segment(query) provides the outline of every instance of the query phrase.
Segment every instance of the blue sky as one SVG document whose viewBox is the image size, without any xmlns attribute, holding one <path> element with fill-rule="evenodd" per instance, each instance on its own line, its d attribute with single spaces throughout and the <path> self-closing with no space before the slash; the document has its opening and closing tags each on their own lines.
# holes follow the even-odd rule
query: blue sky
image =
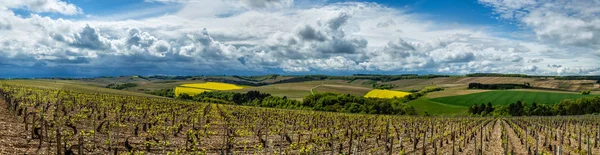
<svg viewBox="0 0 600 155">
<path fill-rule="evenodd" d="M 409 13 L 419 14 L 430 20 L 442 22 L 469 24 L 494 26 L 503 30 L 514 30 L 518 29 L 515 25 L 496 19 L 492 8 L 486 7 L 478 2 L 466 0 L 456 1 L 428 0 L 368 0 L 364 1 L 358 0 L 349 1 L 341 0 L 335 0 L 323 2 L 313 2 L 308 0 L 303 2 L 294 2 L 304 4 L 304 3 L 313 4 L 308 6 L 320 5 L 344 2 L 365 2 L 381 4 L 393 8 L 400 8 Z M 69 2 L 85 10 L 85 14 L 99 16 L 110 16 L 118 13 L 129 12 L 139 10 L 145 10 L 151 8 L 158 8 L 175 5 L 177 4 L 169 3 L 150 2 L 143 0 L 105 0 L 101 1 L 87 0 L 77 0 Z M 177 11 L 177 7 L 170 7 L 173 9 L 166 9 L 149 15 L 133 18 L 146 18 L 154 16 L 158 16 L 167 13 L 172 13 Z M 74 18 L 71 16 L 54 16 L 62 18 Z M 26 11 L 21 11 L 25 16 L 29 13 Z M 85 16 L 75 16 L 80 18 Z"/>
<path fill-rule="evenodd" d="M 478 72 L 516 73 L 542 75 L 596 75 L 600 73 L 600 27 L 596 26 L 600 21 L 600 2 L 590 1 L 567 2 L 556 0 L 533 1 L 492 0 L 454 1 L 428 0 L 355 0 L 351 1 L 333 0 L 129 0 L 47 0 L 13 1 L 0 1 L 0 57 L 0 77 L 89 77 L 109 75 L 209 75 L 316 74 L 348 75 L 358 73 L 399 74 L 409 73 L 428 74 L 464 74 Z"/>
</svg>

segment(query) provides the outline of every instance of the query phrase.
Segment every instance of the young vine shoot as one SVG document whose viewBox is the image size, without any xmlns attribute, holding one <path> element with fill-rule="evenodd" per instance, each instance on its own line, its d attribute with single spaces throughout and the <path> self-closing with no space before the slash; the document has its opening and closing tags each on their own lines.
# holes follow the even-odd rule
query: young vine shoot
<svg viewBox="0 0 600 155">
<path fill-rule="evenodd" d="M 12 154 L 193 154 L 370 154 L 544 154 L 600 154 L 600 119 L 596 116 L 517 117 L 427 117 L 353 114 L 262 108 L 194 102 L 161 98 L 142 97 L 49 89 L 4 84 L 0 88 L 0 102 L 3 111 L 9 113 L 12 119 L 25 129 L 19 134 L 27 139 L 25 144 L 1 153 Z"/>
</svg>

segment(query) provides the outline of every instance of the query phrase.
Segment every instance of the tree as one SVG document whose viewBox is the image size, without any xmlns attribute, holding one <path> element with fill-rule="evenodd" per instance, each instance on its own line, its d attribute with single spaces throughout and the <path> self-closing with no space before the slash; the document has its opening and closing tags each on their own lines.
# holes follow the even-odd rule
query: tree
<svg viewBox="0 0 600 155">
<path fill-rule="evenodd" d="M 520 116 L 524 115 L 524 107 L 522 102 L 520 101 L 515 102 L 517 103 L 510 104 L 508 108 L 509 110 L 509 114 L 513 116 Z"/>
<path fill-rule="evenodd" d="M 480 107 L 476 104 L 474 105 L 473 106 L 469 108 L 469 111 L 471 114 L 475 114 L 479 113 L 477 112 L 479 108 Z"/>
<path fill-rule="evenodd" d="M 182 95 L 181 93 L 178 97 L 178 99 L 189 100 L 193 99 L 191 98 L 193 97 L 188 94 L 184 93 Z"/>
<path fill-rule="evenodd" d="M 587 95 L 591 94 L 591 91 L 589 90 L 585 90 L 580 93 L 583 95 Z"/>
<path fill-rule="evenodd" d="M 488 102 L 488 103 L 485 109 L 485 113 L 488 114 L 492 112 L 493 110 L 494 112 L 494 109 L 491 102 Z"/>
<path fill-rule="evenodd" d="M 482 114 L 483 115 L 486 108 L 486 106 L 483 102 L 479 107 L 477 111 L 477 114 Z"/>
<path fill-rule="evenodd" d="M 538 109 L 538 104 L 535 102 L 534 101 L 529 109 L 528 108 L 529 112 L 528 110 L 529 115 L 538 115 L 539 111 L 540 110 L 536 110 Z"/>
</svg>

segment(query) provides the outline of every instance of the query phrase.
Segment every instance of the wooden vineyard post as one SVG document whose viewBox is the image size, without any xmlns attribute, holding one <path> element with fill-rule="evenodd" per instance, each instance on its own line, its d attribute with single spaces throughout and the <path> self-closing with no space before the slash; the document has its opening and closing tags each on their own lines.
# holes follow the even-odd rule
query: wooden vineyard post
<svg viewBox="0 0 600 155">
<path fill-rule="evenodd" d="M 536 136 L 536 142 L 535 151 L 535 155 L 537 155 L 539 151 L 538 145 L 539 147 L 539 142 L 540 136 L 539 135 L 539 131 L 537 131 L 535 132 Z"/>
<path fill-rule="evenodd" d="M 350 134 L 349 141 L 348 154 L 351 154 L 352 152 L 352 150 L 351 150 L 353 147 L 353 135 L 352 130 L 351 128 L 347 129 L 350 131 L 348 131 Z"/>
<path fill-rule="evenodd" d="M 61 133 L 60 126 L 57 116 L 58 118 L 58 107 L 60 104 L 60 99 L 58 99 L 56 103 L 54 107 L 54 112 L 53 117 L 54 115 L 53 121 L 55 121 L 56 131 L 56 139 L 57 147 L 56 145 L 57 150 L 57 154 L 63 154 L 61 144 L 62 146 Z M 60 93 L 60 91 L 59 91 L 56 96 L 58 98 Z"/>
<path fill-rule="evenodd" d="M 467 143 L 471 138 L 469 137 L 468 139 L 466 133 L 466 127 L 465 129 L 462 125 L 464 124 L 462 122 L 460 125 L 461 136 L 462 134 L 464 138 L 462 142 L 464 143 L 461 145 L 459 145 L 459 152 L 463 152 L 462 149 L 462 147 L 467 147 Z"/>
<path fill-rule="evenodd" d="M 389 154 L 392 155 L 393 153 L 394 140 L 392 137 L 390 140 L 390 149 Z"/>
<path fill-rule="evenodd" d="M 544 141 L 544 146 L 545 146 L 549 145 L 548 141 L 549 137 L 548 139 L 549 135 L 550 135 L 551 138 L 552 134 L 551 130 L 550 133 L 548 132 L 549 130 L 547 126 L 545 127 L 544 128 L 544 134 L 545 132 L 544 136 L 545 140 Z"/>
<path fill-rule="evenodd" d="M 507 131 L 505 131 L 506 133 L 505 132 L 506 142 L 506 148 L 505 152 L 507 152 L 504 154 L 508 155 L 508 150 L 510 150 L 510 144 L 509 146 L 510 143 Z"/>
<path fill-rule="evenodd" d="M 588 134 L 587 139 L 587 147 L 588 155 L 591 155 L 593 150 L 591 150 L 590 143 L 590 138 Z"/>
<path fill-rule="evenodd" d="M 504 128 L 504 124 L 502 127 L 503 132 L 504 130 L 504 134 L 506 141 L 505 148 L 504 152 L 506 152 L 503 154 L 508 155 L 509 146 L 508 131 Z"/>
<path fill-rule="evenodd" d="M 386 125 L 386 130 L 385 134 L 387 135 L 385 135 L 386 141 L 386 150 L 388 153 L 388 155 L 391 155 L 392 153 L 392 146 L 388 143 L 390 142 L 389 133 L 390 121 L 388 118 Z"/>
<path fill-rule="evenodd" d="M 416 150 L 418 143 L 418 139 L 416 133 L 417 135 L 417 131 L 416 130 L 418 129 L 413 129 L 413 155 L 414 155 L 418 154 L 416 152 L 418 151 Z"/>
<path fill-rule="evenodd" d="M 581 130 L 581 126 L 582 125 L 578 124 L 578 130 L 579 128 L 578 137 L 578 149 L 581 150 L 582 150 L 582 145 Z"/>
<path fill-rule="evenodd" d="M 280 155 L 283 154 L 282 146 L 283 146 L 284 137 L 283 133 L 280 133 L 280 137 L 279 148 L 278 146 L 279 150 L 279 153 Z M 284 129 L 287 128 L 287 123 L 285 128 L 284 126 Z"/>
<path fill-rule="evenodd" d="M 455 131 L 453 129 L 454 125 L 451 125 L 452 136 L 451 140 L 452 138 L 452 155 L 455 155 Z"/>
<path fill-rule="evenodd" d="M 434 155 L 437 155 L 436 139 L 435 134 L 435 130 L 433 126 L 434 122 L 431 126 L 432 126 L 431 131 L 432 134 L 431 134 L 433 147 Z"/>
<path fill-rule="evenodd" d="M 477 155 L 477 137 L 475 136 L 473 136 L 474 142 L 474 151 L 473 149 L 474 153 L 472 154 Z"/>
<path fill-rule="evenodd" d="M 479 150 L 478 153 L 481 154 L 483 153 L 483 148 L 484 150 L 485 143 L 483 139 L 484 135 L 484 129 L 486 124 L 482 124 L 482 127 L 480 129 L 480 135 L 479 133 L 481 145 Z"/>
<path fill-rule="evenodd" d="M 597 122 L 596 126 L 597 128 L 596 134 L 595 147 L 600 147 L 600 145 L 598 144 L 600 140 L 600 126 Z"/>
<path fill-rule="evenodd" d="M 528 136 L 529 132 L 528 129 L 524 129 L 526 130 L 525 139 L 525 150 L 526 148 L 528 150 L 528 155 L 529 154 L 532 152 L 529 152 L 530 150 L 528 145 L 528 141 L 526 140 L 528 140 Z"/>
<path fill-rule="evenodd" d="M 335 149 L 334 140 L 332 139 L 330 140 L 330 144 L 331 148 L 330 146 L 331 151 L 330 154 L 333 155 L 335 154 Z"/>
<path fill-rule="evenodd" d="M 422 155 L 426 155 L 426 150 L 425 146 L 426 146 L 427 135 L 427 131 L 429 127 L 427 126 L 423 133 L 423 139 L 422 143 L 423 141 L 422 145 L 423 143 L 422 148 Z"/>
<path fill-rule="evenodd" d="M 405 135 L 406 131 L 402 134 L 398 131 L 400 131 L 398 127 L 396 126 L 394 127 L 396 131 L 396 136 L 398 136 L 399 149 L 397 150 L 400 152 L 402 152 L 404 149 L 402 141 L 403 141 L 403 136 Z"/>
<path fill-rule="evenodd" d="M 272 154 L 270 155 L 274 154 L 274 148 L 273 139 L 269 139 L 269 143 L 268 141 L 269 145 L 268 143 L 269 147 L 269 154 Z"/>
<path fill-rule="evenodd" d="M 437 150 L 436 141 L 434 137 L 433 140 L 433 149 L 434 153 L 432 154 L 437 155 Z"/>
<path fill-rule="evenodd" d="M 561 138 L 560 143 L 557 150 L 558 150 L 558 155 L 561 155 L 562 153 L 562 149 L 564 138 L 562 130 L 560 133 L 561 137 L 560 135 Z"/>
<path fill-rule="evenodd" d="M 79 135 L 78 142 L 78 153 L 79 155 L 83 155 L 83 145 L 84 145 L 83 143 L 84 139 L 83 141 L 83 136 Z"/>
<path fill-rule="evenodd" d="M 356 143 L 358 144 L 354 145 L 353 152 L 352 150 L 352 155 L 356 155 L 358 151 L 358 146 L 360 143 L 360 138 L 358 138 Z"/>
<path fill-rule="evenodd" d="M 269 133 L 268 129 L 268 125 L 266 128 L 262 127 L 266 130 L 264 131 L 265 139 L 265 144 L 263 152 L 266 154 L 267 153 L 269 153 L 269 146 L 270 146 L 269 144 L 268 131 Z"/>
<path fill-rule="evenodd" d="M 399 136 L 398 140 L 399 142 L 399 150 L 397 151 L 403 151 L 404 150 L 403 143 L 403 136 L 404 134 L 401 135 L 399 132 L 397 136 Z"/>
</svg>

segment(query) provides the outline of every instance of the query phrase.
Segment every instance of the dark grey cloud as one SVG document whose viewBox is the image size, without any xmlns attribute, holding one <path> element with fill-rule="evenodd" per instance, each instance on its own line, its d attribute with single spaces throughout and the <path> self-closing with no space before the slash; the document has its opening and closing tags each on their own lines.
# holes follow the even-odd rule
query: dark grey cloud
<svg viewBox="0 0 600 155">
<path fill-rule="evenodd" d="M 553 65 L 548 64 L 547 67 L 552 68 L 561 68 L 562 66 L 563 65 L 551 64 Z"/>
<path fill-rule="evenodd" d="M 544 61 L 544 59 L 540 58 L 533 58 L 535 59 L 530 59 L 526 62 L 531 63 L 538 63 Z"/>
<path fill-rule="evenodd" d="M 390 56 L 391 57 L 405 58 L 411 56 L 415 53 L 415 55 L 419 53 L 414 45 L 412 45 L 404 40 L 400 38 L 397 39 L 389 42 L 388 42 L 385 47 L 383 47 L 382 51 L 379 53 L 374 53 L 378 55 L 381 54 L 385 54 Z M 373 57 L 371 56 L 365 56 L 368 57 Z"/>
<path fill-rule="evenodd" d="M 11 30 L 12 29 L 12 25 L 9 23 L 5 23 L 5 21 L 0 21 L 0 30 Z"/>
<path fill-rule="evenodd" d="M 328 39 L 322 33 L 322 32 L 315 30 L 316 29 L 309 25 L 305 25 L 304 27 L 300 28 L 300 30 L 298 32 L 299 37 L 304 40 L 310 41 L 315 40 L 313 41 L 318 41 L 322 42 Z"/>
<path fill-rule="evenodd" d="M 412 45 L 404 40 L 400 38 L 399 38 L 392 42 L 388 42 L 387 46 L 385 48 L 389 50 L 400 51 L 415 51 L 416 49 L 417 48 L 413 45 Z"/>
<path fill-rule="evenodd" d="M 70 44 L 73 46 L 81 48 L 84 48 L 96 50 L 102 50 L 106 49 L 110 46 L 108 42 L 102 38 L 101 37 L 97 29 L 93 28 L 88 25 L 86 25 L 80 33 L 76 34 L 75 33 L 74 41 Z M 58 39 L 65 40 L 60 38 L 55 37 L 55 39 Z"/>
<path fill-rule="evenodd" d="M 345 13 L 340 13 L 335 17 L 331 19 L 328 20 L 327 25 L 333 30 L 338 30 L 342 25 L 346 24 L 346 23 L 350 17 L 351 16 Z"/>
<path fill-rule="evenodd" d="M 523 61 L 523 57 L 516 55 L 512 56 L 511 55 L 510 61 L 513 62 L 522 62 Z"/>
<path fill-rule="evenodd" d="M 254 8 L 259 8 L 276 7 L 282 7 L 291 5 L 293 2 L 293 0 L 241 0 L 242 3 L 249 7 Z"/>
<path fill-rule="evenodd" d="M 460 53 L 452 53 L 444 57 L 444 61 L 452 63 L 467 62 L 473 61 L 475 58 L 475 54 L 474 54 L 471 52 L 462 52 Z"/>
<path fill-rule="evenodd" d="M 267 58 L 278 59 L 308 60 L 315 59 L 327 59 L 335 56 L 344 55 L 360 54 L 365 52 L 369 41 L 361 37 L 346 35 L 346 32 L 341 28 L 346 24 L 346 22 L 351 17 L 345 13 L 339 13 L 334 15 L 331 19 L 326 19 L 324 24 L 319 22 L 315 25 L 307 24 L 297 27 L 292 35 L 274 35 L 269 38 L 273 42 L 269 42 L 265 45 L 261 45 L 251 48 L 245 48 L 240 51 L 246 51 L 246 53 L 251 53 L 264 51 Z M 267 65 L 278 64 L 269 61 L 265 62 L 263 58 L 254 58 L 259 63 Z M 246 57 L 253 57 L 251 54 Z M 253 62 L 252 60 L 246 62 Z"/>
<path fill-rule="evenodd" d="M 354 38 L 352 39 L 338 39 L 334 38 L 329 44 L 325 44 L 325 46 L 317 47 L 317 50 L 323 53 L 340 54 L 353 54 L 357 53 L 362 50 L 365 49 L 368 43 L 365 39 Z"/>
<path fill-rule="evenodd" d="M 522 71 L 525 72 L 536 72 L 538 69 L 538 67 L 534 65 L 532 66 L 526 66 L 522 68 Z"/>
</svg>

